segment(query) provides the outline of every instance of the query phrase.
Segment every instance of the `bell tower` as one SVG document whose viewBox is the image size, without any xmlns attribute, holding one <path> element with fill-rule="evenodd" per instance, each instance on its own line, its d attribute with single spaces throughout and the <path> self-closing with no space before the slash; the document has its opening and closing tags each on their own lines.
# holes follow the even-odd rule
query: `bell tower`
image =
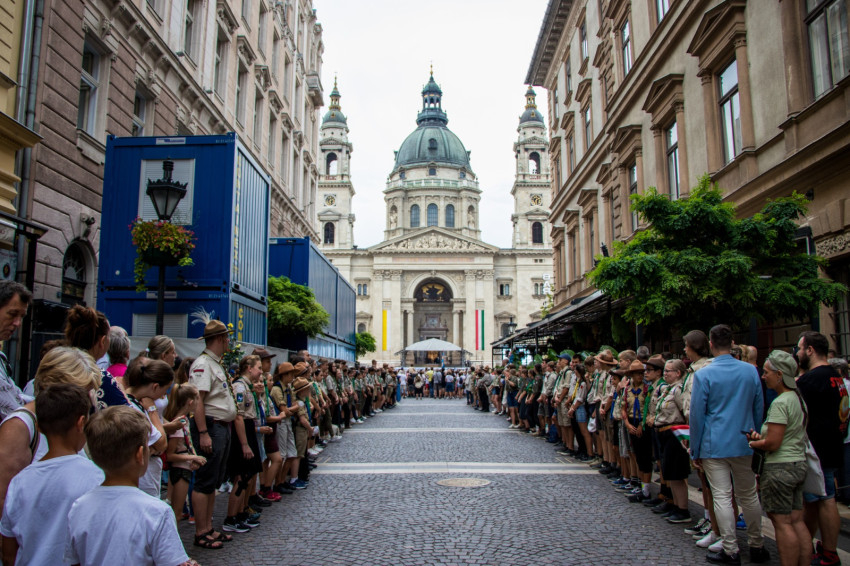
<svg viewBox="0 0 850 566">
<path fill-rule="evenodd" d="M 551 248 L 549 217 L 551 193 L 550 161 L 548 151 L 548 138 L 543 116 L 537 109 L 535 92 L 530 85 L 526 93 L 526 103 L 525 110 L 519 120 L 517 141 L 513 145 L 516 162 L 515 180 L 511 192 L 514 199 L 514 212 L 511 217 L 513 226 L 512 244 L 513 248 Z"/>
<path fill-rule="evenodd" d="M 330 103 L 328 111 L 323 118 L 320 133 L 319 181 L 317 192 L 317 215 L 321 249 L 349 249 L 353 247 L 353 229 L 355 217 L 352 211 L 352 200 L 355 194 L 350 175 L 350 162 L 353 146 L 348 139 L 349 130 L 346 117 L 341 111 L 340 102 L 341 97 L 335 77 L 333 90 L 330 94 Z"/>
</svg>

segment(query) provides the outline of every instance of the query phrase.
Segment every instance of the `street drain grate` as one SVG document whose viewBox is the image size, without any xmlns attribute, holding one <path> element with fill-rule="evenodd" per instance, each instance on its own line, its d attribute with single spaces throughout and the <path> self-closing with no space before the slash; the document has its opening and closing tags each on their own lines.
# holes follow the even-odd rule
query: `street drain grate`
<svg viewBox="0 0 850 566">
<path fill-rule="evenodd" d="M 487 480 L 474 478 L 452 478 L 441 480 L 436 482 L 438 485 L 452 487 L 463 487 L 467 488 L 482 487 L 490 484 L 491 482 Z"/>
</svg>

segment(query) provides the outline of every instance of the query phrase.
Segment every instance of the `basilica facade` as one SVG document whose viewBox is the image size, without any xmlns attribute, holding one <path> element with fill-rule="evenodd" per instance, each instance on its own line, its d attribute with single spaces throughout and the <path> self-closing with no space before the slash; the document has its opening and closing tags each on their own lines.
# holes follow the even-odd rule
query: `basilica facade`
<svg viewBox="0 0 850 566">
<path fill-rule="evenodd" d="M 398 362 L 398 352 L 415 342 L 431 338 L 448 341 L 466 350 L 465 361 L 490 361 L 490 343 L 506 333 L 511 322 L 523 326 L 539 318 L 550 292 L 549 278 L 553 268 L 549 221 L 550 193 L 550 168 L 547 130 L 541 113 L 537 110 L 534 91 L 529 88 L 514 147 L 516 173 L 512 191 L 514 201 L 512 247 L 506 250 L 482 241 L 479 217 L 482 192 L 469 155 L 460 139 L 447 127 L 448 119 L 442 107 L 442 91 L 432 75 L 422 91 L 422 110 L 418 113 L 415 130 L 400 144 L 384 190 L 385 210 L 385 241 L 363 249 L 354 245 L 352 203 L 355 193 L 350 174 L 352 150 L 346 118 L 341 109 L 339 91 L 335 83 L 320 132 L 320 174 L 317 214 L 323 251 L 357 290 L 357 332 L 370 332 L 376 339 L 377 351 L 369 357 L 389 362 Z M 417 355 L 417 366 L 438 362 L 439 352 Z"/>
</svg>

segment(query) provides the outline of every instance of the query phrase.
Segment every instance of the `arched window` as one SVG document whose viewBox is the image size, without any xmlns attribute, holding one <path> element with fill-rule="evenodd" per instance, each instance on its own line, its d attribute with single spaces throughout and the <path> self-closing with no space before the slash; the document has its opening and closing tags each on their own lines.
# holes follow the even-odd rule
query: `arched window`
<svg viewBox="0 0 850 566">
<path fill-rule="evenodd" d="M 450 204 L 446 206 L 445 213 L 445 227 L 454 228 L 455 226 L 455 210 L 454 205 Z"/>
<path fill-rule="evenodd" d="M 530 174 L 538 174 L 540 171 L 540 155 L 536 152 L 532 152 L 529 156 L 529 170 Z"/>
<path fill-rule="evenodd" d="M 365 333 L 366 331 L 366 327 L 365 323 L 359 323 L 357 327 L 357 333 Z"/>
<path fill-rule="evenodd" d="M 331 222 L 327 222 L 324 226 L 324 244 L 333 244 L 335 241 L 335 225 Z"/>
<path fill-rule="evenodd" d="M 338 159 L 336 154 L 332 152 L 327 155 L 326 160 L 326 175 L 336 175 L 338 172 Z"/>
<path fill-rule="evenodd" d="M 73 242 L 66 250 L 63 260 L 62 283 L 62 303 L 70 305 L 85 304 L 86 276 L 86 262 L 84 253 L 79 244 Z"/>
<path fill-rule="evenodd" d="M 430 138 L 428 144 L 428 149 L 431 150 L 437 150 L 438 147 L 437 140 L 433 138 Z"/>
<path fill-rule="evenodd" d="M 410 228 L 418 228 L 420 225 L 420 209 L 418 205 L 415 204 L 411 206 L 410 213 Z"/>
<path fill-rule="evenodd" d="M 428 205 L 427 210 L 427 226 L 438 226 L 438 209 L 437 205 L 432 203 Z"/>
<path fill-rule="evenodd" d="M 538 222 L 534 222 L 532 225 L 532 244 L 543 244 L 543 228 L 542 223 Z"/>
</svg>

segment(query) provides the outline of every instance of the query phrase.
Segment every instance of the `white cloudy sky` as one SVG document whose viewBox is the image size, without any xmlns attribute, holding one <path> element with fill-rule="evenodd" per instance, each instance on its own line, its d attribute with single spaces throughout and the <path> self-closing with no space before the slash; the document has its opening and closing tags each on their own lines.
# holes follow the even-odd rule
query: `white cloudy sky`
<svg viewBox="0 0 850 566">
<path fill-rule="evenodd" d="M 421 107 L 421 89 L 428 80 L 429 66 L 433 61 L 435 78 L 443 90 L 443 108 L 449 116 L 449 128 L 458 135 L 471 155 L 471 164 L 482 188 L 481 223 L 484 241 L 502 247 L 510 247 L 512 203 L 510 194 L 515 168 L 512 146 L 517 136 L 518 116 L 524 111 L 525 78 L 548 1 L 542 0 L 313 0 L 323 30 L 324 50 L 322 80 L 327 105 L 335 73 L 338 77 L 342 110 L 347 115 L 354 152 L 352 156 L 352 180 L 354 184 L 355 243 L 362 248 L 383 240 L 385 209 L 382 192 L 394 162 L 394 152 L 416 127 L 415 118 Z M 546 108 L 545 90 L 538 88 L 538 106 Z"/>
</svg>

